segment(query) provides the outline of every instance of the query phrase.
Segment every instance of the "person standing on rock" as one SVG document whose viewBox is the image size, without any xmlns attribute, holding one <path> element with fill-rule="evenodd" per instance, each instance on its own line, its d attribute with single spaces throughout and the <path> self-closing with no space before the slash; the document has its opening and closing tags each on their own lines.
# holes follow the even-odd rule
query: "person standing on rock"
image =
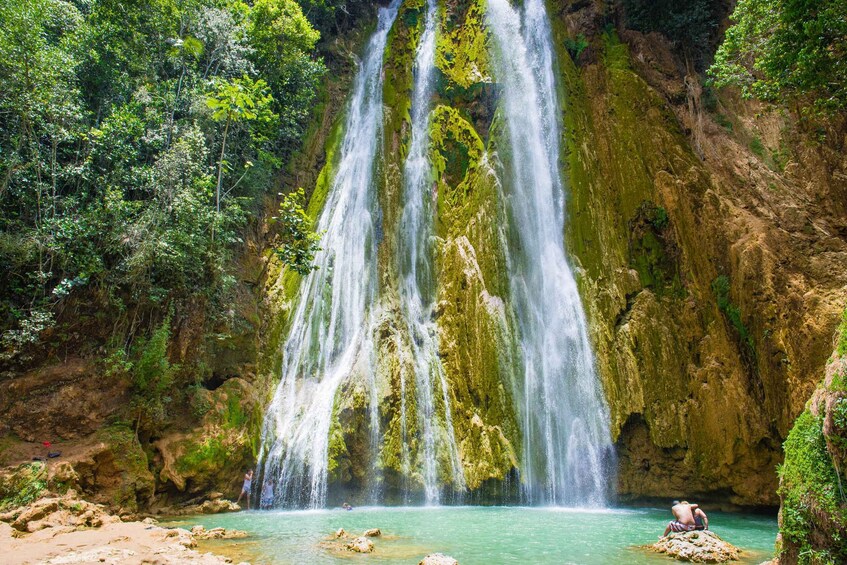
<svg viewBox="0 0 847 565">
<path fill-rule="evenodd" d="M 699 508 L 697 504 L 691 504 L 686 501 L 674 501 L 671 509 L 675 519 L 669 522 L 661 538 L 666 536 L 671 532 L 685 532 L 695 530 L 697 525 L 694 514 Z M 700 511 L 704 516 L 706 515 Z"/>
<path fill-rule="evenodd" d="M 254 471 L 251 469 L 247 471 L 244 477 L 244 481 L 242 489 L 240 494 L 235 504 L 239 504 L 242 497 L 246 495 L 247 510 L 250 510 L 250 494 L 252 482 L 253 472 Z"/>
</svg>

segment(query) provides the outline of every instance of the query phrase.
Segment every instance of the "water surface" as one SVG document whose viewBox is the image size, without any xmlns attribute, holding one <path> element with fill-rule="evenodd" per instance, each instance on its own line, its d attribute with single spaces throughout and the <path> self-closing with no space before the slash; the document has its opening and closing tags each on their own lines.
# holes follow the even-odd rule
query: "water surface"
<svg viewBox="0 0 847 565">
<path fill-rule="evenodd" d="M 356 563 L 415 564 L 428 553 L 439 552 L 453 556 L 463 565 L 482 565 L 518 563 L 594 565 L 616 563 L 643 565 L 673 562 L 667 558 L 637 548 L 655 541 L 670 517 L 669 510 L 649 509 L 581 510 L 548 508 L 494 507 L 422 507 L 389 508 L 371 507 L 352 510 L 264 511 L 194 517 L 173 525 L 237 528 L 252 534 L 248 539 L 202 546 L 201 550 L 229 548 L 236 551 L 234 558 L 249 558 L 253 563 L 334 565 Z M 723 538 L 744 550 L 742 563 L 760 563 L 771 557 L 777 529 L 776 517 L 709 512 L 711 527 Z M 381 528 L 384 537 L 375 539 L 376 551 L 371 555 L 362 555 L 335 551 L 325 544 L 327 537 L 339 528 L 358 535 L 368 528 Z"/>
</svg>

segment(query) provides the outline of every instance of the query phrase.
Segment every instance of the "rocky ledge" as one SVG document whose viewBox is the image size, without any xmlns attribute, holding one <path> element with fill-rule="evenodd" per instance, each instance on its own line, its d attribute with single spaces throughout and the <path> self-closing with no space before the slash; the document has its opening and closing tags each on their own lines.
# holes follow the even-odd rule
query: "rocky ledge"
<svg viewBox="0 0 847 565">
<path fill-rule="evenodd" d="M 656 552 L 665 554 L 678 560 L 699 563 L 722 563 L 739 559 L 740 550 L 722 539 L 715 532 L 708 531 L 696 531 L 677 533 L 673 533 L 662 538 L 649 548 Z"/>
</svg>

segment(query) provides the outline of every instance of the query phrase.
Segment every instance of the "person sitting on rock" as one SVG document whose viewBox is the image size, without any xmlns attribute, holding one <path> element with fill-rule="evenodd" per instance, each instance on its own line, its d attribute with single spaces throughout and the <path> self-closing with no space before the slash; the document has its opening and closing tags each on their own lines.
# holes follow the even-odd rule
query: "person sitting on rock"
<svg viewBox="0 0 847 565">
<path fill-rule="evenodd" d="M 695 522 L 695 530 L 708 530 L 708 518 L 704 511 L 696 505 L 694 505 L 695 509 L 693 513 L 694 518 Z"/>
<path fill-rule="evenodd" d="M 247 510 L 250 510 L 250 494 L 253 474 L 253 470 L 251 469 L 247 471 L 244 477 L 244 481 L 242 489 L 240 494 L 235 504 L 239 504 L 242 497 L 246 495 Z"/>
<path fill-rule="evenodd" d="M 689 503 L 686 501 L 673 501 L 672 512 L 675 519 L 669 522 L 661 538 L 666 536 L 671 532 L 685 532 L 694 530 L 697 525 L 694 516 L 694 512 L 698 509 L 698 505 Z"/>
</svg>

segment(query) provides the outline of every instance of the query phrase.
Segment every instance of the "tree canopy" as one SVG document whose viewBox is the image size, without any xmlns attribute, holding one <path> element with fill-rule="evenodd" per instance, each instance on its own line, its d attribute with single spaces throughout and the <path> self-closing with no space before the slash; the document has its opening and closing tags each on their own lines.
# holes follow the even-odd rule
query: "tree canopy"
<svg viewBox="0 0 847 565">
<path fill-rule="evenodd" d="M 294 0 L 0 0 L 0 197 L 0 260 L 7 271 L 0 281 L 0 352 L 9 359 L 54 323 L 64 303 L 76 294 L 92 297 L 117 312 L 133 309 L 164 311 L 199 297 L 210 303 L 225 303 L 234 281 L 232 261 L 252 214 L 259 210 L 263 196 L 273 191 L 275 174 L 299 144 L 325 66 L 313 51 L 319 36 Z M 308 240 L 309 227 L 293 212 L 299 232 L 293 240 Z M 311 259 L 308 253 L 294 252 L 280 255 L 294 263 Z M 297 263 L 290 266 L 305 272 L 311 265 Z"/>
<path fill-rule="evenodd" d="M 745 96 L 777 102 L 786 98 L 809 99 L 817 110 L 836 111 L 847 106 L 847 0 L 739 0 L 731 19 L 734 24 L 727 30 L 725 40 L 718 50 L 710 71 L 718 86 L 738 85 Z"/>
</svg>

